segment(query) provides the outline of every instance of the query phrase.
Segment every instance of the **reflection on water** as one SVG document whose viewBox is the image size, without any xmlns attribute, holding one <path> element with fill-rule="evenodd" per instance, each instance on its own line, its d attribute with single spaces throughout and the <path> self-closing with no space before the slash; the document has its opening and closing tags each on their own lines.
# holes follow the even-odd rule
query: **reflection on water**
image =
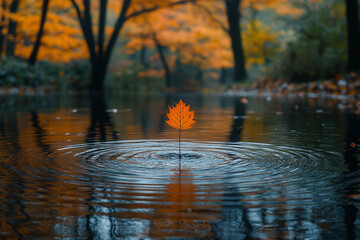
<svg viewBox="0 0 360 240">
<path fill-rule="evenodd" d="M 152 219 L 152 225 L 150 231 L 150 236 L 154 238 L 173 237 L 200 238 L 214 238 L 215 236 L 212 230 L 211 222 L 222 218 L 219 211 L 220 205 L 216 200 L 208 199 L 197 200 L 197 198 L 203 198 L 202 194 L 197 193 L 190 171 L 176 169 L 170 179 L 170 183 L 166 185 L 166 190 L 162 200 L 167 203 L 166 207 L 156 209 L 156 218 Z"/>
<path fill-rule="evenodd" d="M 110 140 L 117 140 L 118 138 L 116 130 L 114 129 L 114 125 L 111 119 L 110 115 L 109 110 L 106 105 L 104 97 L 100 95 L 95 94 L 90 97 L 91 106 L 90 109 L 90 125 L 87 131 L 87 142 L 105 141 L 109 140 L 108 137 L 110 137 Z"/>
<path fill-rule="evenodd" d="M 344 155 L 346 161 L 347 169 L 344 179 L 347 183 L 346 188 L 348 198 L 359 198 L 359 186 L 355 179 L 358 178 L 359 172 L 359 168 L 360 154 L 357 148 L 353 147 L 352 144 L 359 143 L 360 135 L 360 122 L 359 117 L 354 114 L 347 114 L 347 122 L 348 128 L 346 138 L 346 147 Z M 360 237 L 359 230 L 356 221 L 358 218 L 358 204 L 352 201 L 348 201 L 344 206 L 344 217 L 346 228 L 346 233 L 347 239 L 356 239 Z"/>
<path fill-rule="evenodd" d="M 245 104 L 241 103 L 240 99 L 238 98 L 234 98 L 234 115 L 233 113 L 234 118 L 232 126 L 231 131 L 229 138 L 229 141 L 236 142 L 240 141 L 241 139 L 241 134 L 244 122 L 244 118 L 246 117 L 245 110 Z"/>
<path fill-rule="evenodd" d="M 359 219 L 360 195 L 359 152 L 360 129 L 360 117 L 350 112 L 340 112 L 332 101 L 297 99 L 276 99 L 250 98 L 246 105 L 237 97 L 204 96 L 198 95 L 130 96 L 108 97 L 93 95 L 89 96 L 45 96 L 0 98 L 0 238 L 27 238 L 154 239 L 184 238 L 197 239 L 360 239 Z M 192 130 L 184 131 L 183 158 L 179 161 L 177 153 L 176 131 L 166 126 L 165 119 L 168 106 L 178 101 L 180 97 L 195 109 L 197 122 Z"/>
</svg>

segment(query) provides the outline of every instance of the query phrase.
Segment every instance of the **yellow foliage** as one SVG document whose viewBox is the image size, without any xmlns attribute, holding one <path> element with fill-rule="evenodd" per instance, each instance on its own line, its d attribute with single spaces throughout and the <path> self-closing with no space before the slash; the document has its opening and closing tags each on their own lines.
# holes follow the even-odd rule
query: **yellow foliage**
<svg viewBox="0 0 360 240">
<path fill-rule="evenodd" d="M 267 58 L 277 50 L 276 47 L 278 43 L 277 36 L 272 30 L 270 26 L 264 26 L 263 22 L 256 20 L 258 21 L 251 21 L 245 26 L 244 37 L 244 47 L 245 51 L 246 59 L 249 64 L 263 64 Z"/>
<path fill-rule="evenodd" d="M 297 16 L 304 12 L 300 9 L 296 8 L 293 6 L 291 1 L 287 0 L 244 0 L 242 4 L 243 9 L 244 8 L 251 8 L 255 10 L 260 11 L 265 10 L 263 9 L 268 8 L 272 9 L 281 15 L 286 15 Z M 324 1 L 322 0 L 309 0 L 312 1 Z"/>
</svg>

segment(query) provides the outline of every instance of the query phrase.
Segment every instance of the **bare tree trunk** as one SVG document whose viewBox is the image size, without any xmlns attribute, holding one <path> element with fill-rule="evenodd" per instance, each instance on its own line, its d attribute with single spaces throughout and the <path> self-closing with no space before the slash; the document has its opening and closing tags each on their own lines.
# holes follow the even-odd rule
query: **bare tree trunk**
<svg viewBox="0 0 360 240">
<path fill-rule="evenodd" d="M 132 0 L 124 0 L 119 16 L 116 21 L 114 28 L 109 41 L 106 47 L 104 47 L 104 37 L 106 21 L 106 12 L 107 0 L 100 0 L 100 18 L 98 32 L 98 41 L 99 42 L 95 43 L 94 36 L 92 28 L 92 24 L 90 6 L 90 0 L 84 0 L 84 8 L 83 13 L 75 0 L 72 0 L 73 5 L 75 8 L 80 24 L 82 30 L 87 44 L 90 55 L 90 59 L 92 68 L 92 73 L 91 80 L 89 88 L 92 91 L 100 92 L 103 91 L 105 78 L 106 78 L 106 73 L 111 54 L 115 44 L 120 31 L 126 19 L 126 13 Z"/>
<path fill-rule="evenodd" d="M 356 71 L 360 70 L 360 33 L 359 12 L 359 8 L 357 0 L 346 0 L 346 12 L 347 24 L 348 38 L 347 36 L 348 44 L 348 70 L 351 71 Z"/>
<path fill-rule="evenodd" d="M 48 9 L 49 4 L 49 0 L 43 0 L 42 10 L 41 17 L 40 25 L 36 40 L 34 44 L 33 49 L 28 61 L 29 61 L 30 64 L 34 65 L 37 59 L 37 55 L 41 44 L 41 39 L 43 35 L 44 31 L 44 26 Z"/>
<path fill-rule="evenodd" d="M 143 65 L 145 69 L 148 69 L 149 65 L 149 64 L 146 59 L 146 50 L 147 50 L 145 45 L 143 43 L 140 53 L 140 61 L 142 65 Z"/>
<path fill-rule="evenodd" d="M 6 41 L 6 55 L 9 56 L 14 56 L 15 49 L 15 45 L 16 31 L 17 23 L 14 21 L 10 20 L 8 28 L 8 31 Z M 10 11 L 11 13 L 15 13 L 17 12 L 20 0 L 13 0 L 10 6 Z"/>
<path fill-rule="evenodd" d="M 222 69 L 221 67 L 220 76 L 220 82 L 223 86 L 226 82 L 227 76 L 227 69 L 223 67 Z"/>
<path fill-rule="evenodd" d="M 245 80 L 247 76 L 245 66 L 245 60 L 242 41 L 240 23 L 241 18 L 240 9 L 240 4 L 241 0 L 225 0 L 226 8 L 226 12 L 229 25 L 228 33 L 231 39 L 232 49 L 233 54 L 234 58 L 234 82 L 240 82 Z"/>
<path fill-rule="evenodd" d="M 84 7 L 82 9 L 75 0 L 71 0 L 76 12 L 90 55 L 90 59 L 92 68 L 97 68 L 92 70 L 93 75 L 91 79 L 89 90 L 99 92 L 103 91 L 106 74 L 111 55 L 120 32 L 126 20 L 145 13 L 154 11 L 160 8 L 160 6 L 156 6 L 144 9 L 128 14 L 127 13 L 132 0 L 124 0 L 119 14 L 116 20 L 113 32 L 110 36 L 108 43 L 104 45 L 104 37 L 106 21 L 106 12 L 107 0 L 100 0 L 100 18 L 98 32 L 98 41 L 96 44 L 92 27 L 90 4 L 90 0 L 83 0 Z M 166 6 L 173 6 L 192 2 L 195 0 L 179 0 L 179 1 L 170 3 Z"/>
<path fill-rule="evenodd" d="M 5 39 L 5 35 L 3 34 L 3 30 L 4 26 L 0 26 L 0 57 L 4 56 L 3 55 L 3 52 Z M 6 8 L 6 4 L 5 0 L 2 0 L 2 4 L 1 5 L 4 12 Z M 3 15 L 1 17 L 1 22 L 4 22 L 5 20 L 5 15 L 3 12 Z"/>
<path fill-rule="evenodd" d="M 158 52 L 159 53 L 161 62 L 165 71 L 165 73 L 166 87 L 170 87 L 172 86 L 171 77 L 170 69 L 166 60 L 165 54 L 163 48 L 163 47 L 160 43 L 156 37 L 154 34 L 153 39 L 156 45 Z"/>
<path fill-rule="evenodd" d="M 197 71 L 196 75 L 196 79 L 201 87 L 203 88 L 204 86 L 204 73 L 200 66 L 199 65 Z"/>
<path fill-rule="evenodd" d="M 100 92 L 103 91 L 104 86 L 104 82 L 106 75 L 106 68 L 103 66 L 96 64 L 97 65 L 92 65 L 92 69 L 90 83 L 90 90 L 95 92 L 98 91 Z"/>
</svg>

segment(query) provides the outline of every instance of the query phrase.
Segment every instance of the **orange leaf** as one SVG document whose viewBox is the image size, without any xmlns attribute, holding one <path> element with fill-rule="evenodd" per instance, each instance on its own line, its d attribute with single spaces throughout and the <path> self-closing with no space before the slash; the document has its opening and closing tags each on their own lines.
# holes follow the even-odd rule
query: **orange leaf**
<svg viewBox="0 0 360 240">
<path fill-rule="evenodd" d="M 194 126 L 192 126 L 196 121 L 192 120 L 194 119 L 194 111 L 189 111 L 190 105 L 186 106 L 185 104 L 181 99 L 178 104 L 174 107 L 173 108 L 169 107 L 170 112 L 166 114 L 169 119 L 166 122 L 168 125 L 174 128 L 182 130 L 183 129 L 190 129 Z"/>
</svg>

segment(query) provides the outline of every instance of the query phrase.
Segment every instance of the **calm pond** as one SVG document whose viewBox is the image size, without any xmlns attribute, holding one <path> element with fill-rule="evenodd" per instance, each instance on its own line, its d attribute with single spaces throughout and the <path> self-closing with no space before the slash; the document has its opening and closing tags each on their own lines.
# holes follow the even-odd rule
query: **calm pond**
<svg viewBox="0 0 360 240">
<path fill-rule="evenodd" d="M 96 239 L 288 239 L 360 239 L 360 192 L 359 147 L 351 143 L 359 143 L 360 131 L 360 116 L 338 108 L 339 102 L 325 99 L 248 97 L 248 103 L 243 103 L 240 97 L 177 94 L 153 96 L 116 96 L 61 95 L 22 97 L 0 97 L 0 238 L 51 239 L 58 238 Z M 178 158 L 178 132 L 165 124 L 168 105 L 172 106 L 181 99 L 195 110 L 196 123 L 192 129 L 183 132 L 182 159 Z"/>
</svg>

